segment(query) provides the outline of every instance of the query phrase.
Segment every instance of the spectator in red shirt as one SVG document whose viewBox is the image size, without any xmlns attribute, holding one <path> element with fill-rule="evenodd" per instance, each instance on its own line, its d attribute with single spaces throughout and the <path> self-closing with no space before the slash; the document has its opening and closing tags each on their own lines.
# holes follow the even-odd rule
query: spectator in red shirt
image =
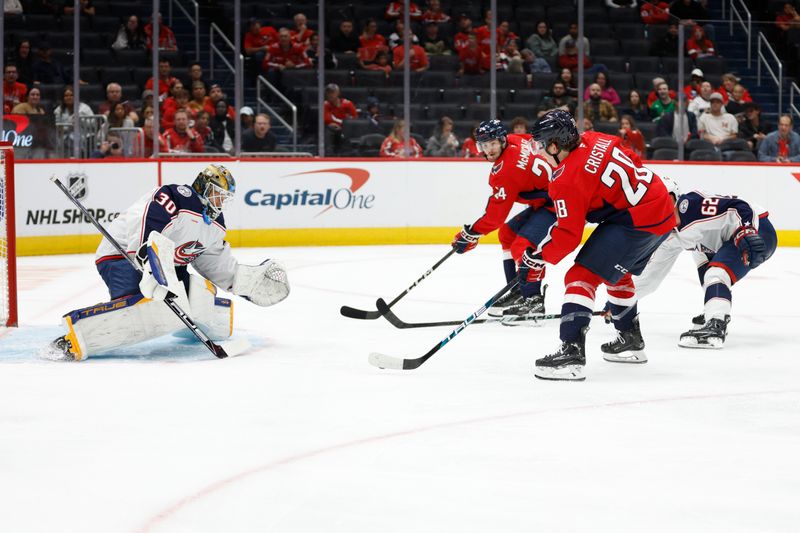
<svg viewBox="0 0 800 533">
<path fill-rule="evenodd" d="M 491 44 L 490 42 L 491 36 L 490 26 L 492 15 L 491 10 L 486 10 L 484 19 L 485 25 L 475 28 L 474 32 L 478 39 L 478 45 L 489 53 Z"/>
<path fill-rule="evenodd" d="M 389 56 L 387 51 L 383 50 L 378 52 L 373 62 L 364 65 L 364 70 L 379 70 L 384 72 L 388 80 L 392 71 L 392 66 L 389 60 Z"/>
<path fill-rule="evenodd" d="M 333 154 L 338 155 L 342 152 L 345 141 L 343 130 L 344 121 L 348 119 L 357 119 L 357 110 L 351 101 L 340 96 L 340 89 L 338 85 L 334 84 L 328 84 L 325 89 L 324 114 L 324 121 L 326 128 L 326 146 L 331 146 Z"/>
<path fill-rule="evenodd" d="M 459 71 L 459 75 L 479 75 L 489 70 L 491 63 L 489 54 L 484 51 L 478 44 L 477 35 L 471 34 L 468 40 L 468 46 L 459 51 L 459 57 L 461 61 L 461 65 Z"/>
<path fill-rule="evenodd" d="M 265 71 L 275 71 L 279 72 L 288 69 L 309 68 L 313 65 L 306 53 L 306 48 L 300 44 L 293 43 L 290 31 L 284 27 L 279 30 L 279 41 L 269 47 L 268 53 L 263 62 L 262 66 Z"/>
<path fill-rule="evenodd" d="M 213 147 L 211 145 L 213 141 L 213 133 L 209 126 L 210 116 L 208 112 L 204 110 L 197 112 L 197 114 L 194 125 L 194 129 L 198 136 L 202 139 L 205 151 L 208 152 L 213 151 Z"/>
<path fill-rule="evenodd" d="M 376 21 L 372 17 L 365 22 L 364 30 L 359 39 L 360 48 L 368 48 L 387 47 L 387 43 L 385 37 L 377 32 L 378 26 Z"/>
<path fill-rule="evenodd" d="M 409 56 L 410 62 L 410 69 L 414 72 L 422 72 L 428 70 L 429 66 L 428 56 L 424 49 L 419 44 L 413 44 L 410 48 Z M 393 65 L 396 70 L 404 69 L 404 62 L 405 58 L 404 53 L 405 50 L 402 44 L 394 48 L 393 52 Z"/>
<path fill-rule="evenodd" d="M 735 86 L 737 85 L 740 79 L 732 73 L 727 73 L 722 76 L 722 85 L 716 90 L 722 95 L 724 104 L 727 105 L 729 100 L 733 94 Z M 742 86 L 743 91 L 741 101 L 740 103 L 745 103 L 754 101 L 753 100 L 748 90 Z"/>
<path fill-rule="evenodd" d="M 175 116 L 178 111 L 181 110 L 186 112 L 190 121 L 195 120 L 195 113 L 188 107 L 189 101 L 189 92 L 182 88 L 176 91 L 176 96 L 165 101 L 161 124 L 162 129 L 166 130 L 175 125 Z M 172 105 L 167 106 L 170 101 Z"/>
<path fill-rule="evenodd" d="M 278 33 L 273 26 L 262 27 L 259 21 L 255 19 L 250 19 L 248 26 L 248 31 L 244 37 L 244 54 L 252 58 L 256 65 L 261 65 L 268 50 L 269 46 L 278 40 Z"/>
<path fill-rule="evenodd" d="M 385 11 L 384 18 L 389 21 L 402 19 L 404 15 L 404 1 L 398 2 L 390 2 Z M 409 16 L 412 21 L 418 21 L 422 20 L 423 14 L 419 7 L 414 2 L 410 2 L 409 6 L 410 12 Z"/>
<path fill-rule="evenodd" d="M 174 117 L 175 121 L 174 127 L 170 128 L 165 132 L 164 137 L 168 151 L 173 152 L 185 152 L 200 153 L 204 152 L 204 145 L 201 136 L 189 126 L 189 118 L 188 114 L 185 110 L 181 109 L 176 112 Z"/>
<path fill-rule="evenodd" d="M 620 129 L 618 135 L 622 140 L 621 145 L 630 149 L 635 152 L 638 156 L 642 157 L 645 153 L 645 142 L 644 137 L 640 131 L 636 127 L 634 119 L 631 115 L 623 115 L 620 120 Z"/>
<path fill-rule="evenodd" d="M 641 6 L 640 11 L 641 20 L 646 24 L 665 24 L 670 20 L 669 9 L 669 3 L 662 1 L 654 0 L 656 1 L 644 1 Z"/>
<path fill-rule="evenodd" d="M 24 84 L 18 82 L 18 72 L 16 64 L 10 62 L 5 64 L 4 70 L 3 89 L 3 107 L 6 114 L 11 113 L 13 107 L 25 101 L 28 90 Z"/>
<path fill-rule="evenodd" d="M 144 156 L 147 158 L 152 157 L 154 148 L 153 137 L 153 121 L 152 117 L 147 117 L 144 121 L 143 129 L 144 133 Z M 168 151 L 166 143 L 163 137 L 163 135 L 159 134 L 158 139 L 158 146 L 159 144 L 158 153 L 164 153 Z"/>
<path fill-rule="evenodd" d="M 203 109 L 208 112 L 211 117 L 216 116 L 216 104 L 220 101 L 226 101 L 225 96 L 226 96 L 218 84 L 212 84 L 209 94 Z M 231 121 L 235 119 L 235 112 L 234 108 L 226 103 L 227 109 L 227 118 Z"/>
<path fill-rule="evenodd" d="M 469 36 L 474 33 L 471 19 L 465 15 L 462 15 L 459 20 L 459 32 L 454 37 L 454 48 L 458 54 L 461 50 L 467 48 L 469 44 Z"/>
<path fill-rule="evenodd" d="M 408 146 L 410 158 L 418 158 L 422 157 L 422 148 L 413 137 L 406 143 L 404 140 L 404 130 L 405 124 L 403 120 L 397 120 L 394 125 L 390 134 L 386 137 L 381 146 L 379 154 L 381 157 L 394 158 L 405 158 L 404 147 Z"/>
<path fill-rule="evenodd" d="M 785 2 L 781 11 L 776 17 L 775 22 L 776 26 L 784 33 L 792 29 L 800 28 L 800 16 L 791 2 Z"/>
<path fill-rule="evenodd" d="M 449 22 L 450 16 L 443 12 L 442 9 L 440 0 L 428 0 L 428 9 L 424 13 L 421 20 L 425 23 L 433 22 L 439 24 Z"/>
<path fill-rule="evenodd" d="M 687 40 L 686 45 L 687 54 L 693 59 L 715 56 L 716 54 L 713 42 L 706 37 L 705 31 L 701 25 L 695 25 L 692 32 L 692 36 Z"/>
<path fill-rule="evenodd" d="M 316 32 L 308 28 L 306 15 L 302 13 L 298 13 L 294 15 L 293 19 L 295 26 L 290 32 L 292 42 L 302 45 L 307 48 L 309 45 L 311 36 Z"/>
<path fill-rule="evenodd" d="M 158 67 L 159 75 L 159 86 L 158 90 L 159 100 L 163 101 L 168 95 L 171 88 L 178 79 L 171 75 L 171 64 L 169 58 L 160 58 Z M 154 82 L 152 77 L 145 83 L 145 89 L 153 90 Z"/>
<path fill-rule="evenodd" d="M 502 21 L 497 27 L 496 31 L 497 35 L 497 50 L 500 51 L 504 50 L 512 41 L 519 42 L 519 37 L 515 33 L 510 31 L 510 25 L 508 21 Z"/>
<path fill-rule="evenodd" d="M 158 14 L 159 34 L 159 49 L 167 51 L 176 51 L 178 50 L 176 38 L 172 30 L 167 26 L 163 22 L 161 14 Z M 153 30 L 152 21 L 143 27 L 146 38 L 146 47 L 148 50 L 152 50 L 153 44 Z"/>
</svg>

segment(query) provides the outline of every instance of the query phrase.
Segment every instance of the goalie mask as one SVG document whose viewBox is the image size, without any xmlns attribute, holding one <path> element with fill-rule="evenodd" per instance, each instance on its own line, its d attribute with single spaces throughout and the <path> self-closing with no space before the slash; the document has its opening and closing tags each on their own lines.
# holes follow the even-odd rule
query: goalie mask
<svg viewBox="0 0 800 533">
<path fill-rule="evenodd" d="M 232 201 L 235 191 L 235 181 L 230 171 L 224 166 L 220 164 L 210 164 L 202 171 L 198 175 L 191 186 L 199 196 L 204 206 L 203 216 L 207 223 L 216 220 L 226 206 Z"/>
</svg>

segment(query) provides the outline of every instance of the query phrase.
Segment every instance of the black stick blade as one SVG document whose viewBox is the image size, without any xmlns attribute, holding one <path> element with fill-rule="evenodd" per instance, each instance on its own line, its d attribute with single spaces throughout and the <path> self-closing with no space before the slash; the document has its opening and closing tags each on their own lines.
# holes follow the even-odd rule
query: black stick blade
<svg viewBox="0 0 800 533">
<path fill-rule="evenodd" d="M 378 311 L 366 311 L 359 309 L 354 308 L 347 306 L 342 306 L 340 309 L 341 316 L 342 315 L 349 318 L 363 320 L 374 320 L 380 317 L 381 313 Z"/>
</svg>

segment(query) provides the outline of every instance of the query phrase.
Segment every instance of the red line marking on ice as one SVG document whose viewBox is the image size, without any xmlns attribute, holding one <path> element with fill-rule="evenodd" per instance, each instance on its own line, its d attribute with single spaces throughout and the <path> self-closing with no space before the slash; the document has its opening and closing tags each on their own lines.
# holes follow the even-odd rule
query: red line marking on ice
<svg viewBox="0 0 800 533">
<path fill-rule="evenodd" d="M 641 404 L 652 404 L 672 402 L 753 396 L 775 394 L 785 394 L 800 393 L 800 389 L 775 391 L 761 391 L 705 395 L 695 395 L 582 405 L 570 407 L 545 409 L 498 415 L 494 415 L 424 426 L 357 439 L 285 457 L 238 473 L 210 484 L 170 505 L 149 519 L 136 533 L 149 533 L 185 508 L 200 501 L 237 483 L 279 467 L 341 450 L 431 431 L 461 426 L 465 426 L 514 418 L 532 416 L 561 411 L 578 411 L 612 407 L 620 407 Z"/>
</svg>

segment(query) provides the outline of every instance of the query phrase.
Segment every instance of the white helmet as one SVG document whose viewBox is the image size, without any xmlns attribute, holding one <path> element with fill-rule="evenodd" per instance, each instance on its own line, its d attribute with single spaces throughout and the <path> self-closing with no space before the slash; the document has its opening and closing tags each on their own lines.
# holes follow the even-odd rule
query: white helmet
<svg viewBox="0 0 800 533">
<path fill-rule="evenodd" d="M 680 198 L 681 192 L 679 186 L 676 181 L 672 179 L 665 176 L 660 176 L 669 194 L 673 195 L 675 204 L 677 203 L 679 196 Z"/>
</svg>

